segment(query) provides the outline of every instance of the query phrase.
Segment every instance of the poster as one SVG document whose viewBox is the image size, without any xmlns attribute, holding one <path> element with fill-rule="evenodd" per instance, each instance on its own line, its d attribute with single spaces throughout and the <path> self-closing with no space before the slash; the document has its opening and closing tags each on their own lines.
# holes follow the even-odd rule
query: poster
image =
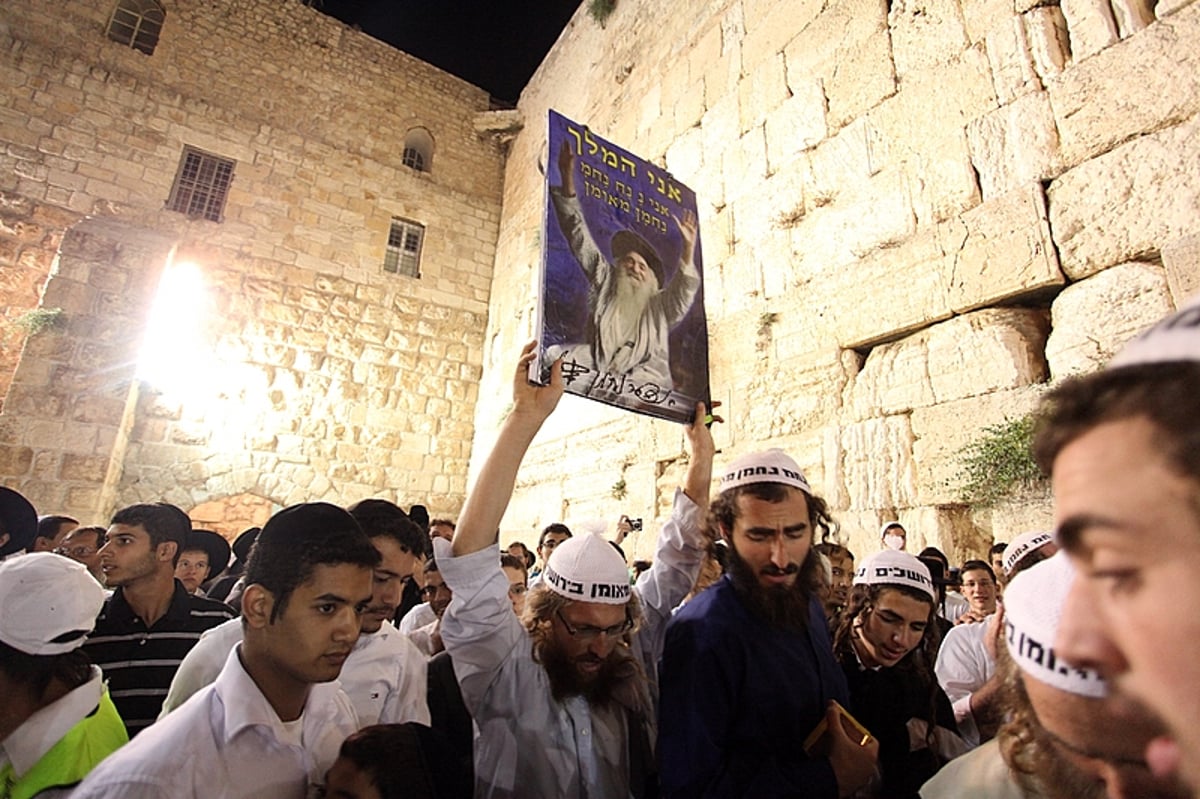
<svg viewBox="0 0 1200 799">
<path fill-rule="evenodd" d="M 536 382 L 547 382 L 552 362 L 561 356 L 566 392 L 648 415 L 679 422 L 691 421 L 697 401 L 709 402 L 708 356 L 701 247 L 695 193 L 660 168 L 616 146 L 551 109 L 542 241 L 541 298 L 538 317 L 539 358 L 534 367 Z"/>
</svg>

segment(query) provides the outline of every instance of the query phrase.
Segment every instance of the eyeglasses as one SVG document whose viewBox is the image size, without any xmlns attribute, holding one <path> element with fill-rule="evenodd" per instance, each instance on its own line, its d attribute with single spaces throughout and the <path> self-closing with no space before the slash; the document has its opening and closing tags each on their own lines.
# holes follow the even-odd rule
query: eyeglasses
<svg viewBox="0 0 1200 799">
<path fill-rule="evenodd" d="M 90 557 L 98 552 L 99 549 L 87 547 L 76 547 L 70 548 L 60 547 L 54 550 L 55 553 L 64 556 L 74 558 Z"/>
<path fill-rule="evenodd" d="M 627 610 L 625 619 L 622 623 L 610 627 L 602 628 L 591 626 L 584 626 L 574 627 L 566 619 L 559 610 L 556 614 L 569 635 L 577 641 L 586 642 L 593 641 L 603 634 L 610 638 L 623 635 L 633 629 L 633 621 Z"/>
</svg>

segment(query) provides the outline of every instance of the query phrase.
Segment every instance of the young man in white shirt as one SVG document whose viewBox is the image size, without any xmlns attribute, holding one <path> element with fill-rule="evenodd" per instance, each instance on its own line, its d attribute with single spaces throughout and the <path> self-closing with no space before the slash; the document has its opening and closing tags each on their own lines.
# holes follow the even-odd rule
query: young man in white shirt
<svg viewBox="0 0 1200 799">
<path fill-rule="evenodd" d="M 425 535 L 396 505 L 382 499 L 368 499 L 351 506 L 350 513 L 359 523 L 382 559 L 374 571 L 372 600 L 361 617 L 360 636 L 338 679 L 355 709 L 361 725 L 415 722 L 428 726 L 430 717 L 427 700 L 426 656 L 388 621 L 394 614 L 403 590 L 403 581 L 412 575 Z M 159 720 L 178 708 L 196 692 L 215 681 L 231 651 L 244 636 L 240 619 L 233 619 L 204 634 L 179 667 L 162 708 Z"/>
<path fill-rule="evenodd" d="M 319 787 L 344 738 L 359 727 L 356 714 L 336 680 L 359 635 L 362 613 L 372 599 L 372 574 L 381 557 L 349 512 L 325 502 L 288 507 L 271 518 L 262 530 L 247 569 L 243 607 L 244 640 L 230 654 L 216 682 L 99 766 L 79 788 L 75 797 L 162 797 L 304 797 Z"/>
</svg>

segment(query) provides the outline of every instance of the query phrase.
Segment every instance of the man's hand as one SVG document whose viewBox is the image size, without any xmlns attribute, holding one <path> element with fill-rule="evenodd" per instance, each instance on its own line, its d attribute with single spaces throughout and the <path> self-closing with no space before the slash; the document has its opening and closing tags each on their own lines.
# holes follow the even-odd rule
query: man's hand
<svg viewBox="0 0 1200 799">
<path fill-rule="evenodd" d="M 514 377 L 513 390 L 513 415 L 528 416 L 540 422 L 545 420 L 554 410 L 563 394 L 562 365 L 561 360 L 556 361 L 551 368 L 550 384 L 546 386 L 540 386 L 529 382 L 528 375 L 530 366 L 536 358 L 538 343 L 530 340 L 523 348 Z"/>
<path fill-rule="evenodd" d="M 984 621 L 988 616 L 973 609 L 971 609 L 960 615 L 954 623 L 958 625 L 978 623 Z"/>
<path fill-rule="evenodd" d="M 865 740 L 851 740 L 846 731 L 839 711 L 831 701 L 826 712 L 826 721 L 830 736 L 829 760 L 837 780 L 840 797 L 851 796 L 870 782 L 876 776 L 879 747 L 879 742 L 871 735 Z"/>
<path fill-rule="evenodd" d="M 1004 627 L 1004 607 L 1002 602 L 997 601 L 996 611 L 989 620 L 988 624 L 984 637 L 984 642 L 985 648 L 994 663 L 996 659 L 998 647 L 1003 635 Z"/>
<path fill-rule="evenodd" d="M 686 264 L 694 263 L 695 246 L 698 234 L 698 223 L 695 213 L 690 210 L 685 210 L 682 219 L 671 214 L 680 230 L 682 244 L 681 249 L 681 261 Z"/>
<path fill-rule="evenodd" d="M 571 197 L 576 194 L 574 174 L 576 156 L 572 151 L 568 142 L 562 141 L 557 159 L 561 180 L 561 191 L 564 196 Z"/>
<path fill-rule="evenodd" d="M 632 525 L 627 515 L 622 514 L 616 526 L 616 537 L 615 541 L 619 546 L 632 531 Z"/>
<path fill-rule="evenodd" d="M 684 492 L 696 505 L 707 506 L 712 474 L 712 465 L 715 452 L 715 447 L 709 426 L 708 411 L 704 403 L 700 402 L 695 405 L 695 416 L 692 422 L 685 427 L 690 456 L 687 474 L 685 478 Z M 720 416 L 711 416 L 711 422 L 724 422 Z M 722 403 L 717 401 L 712 404 L 713 410 Z"/>
</svg>

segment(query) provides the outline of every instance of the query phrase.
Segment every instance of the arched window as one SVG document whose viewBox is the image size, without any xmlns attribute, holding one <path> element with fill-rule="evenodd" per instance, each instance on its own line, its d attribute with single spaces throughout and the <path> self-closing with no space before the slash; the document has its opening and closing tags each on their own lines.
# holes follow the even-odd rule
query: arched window
<svg viewBox="0 0 1200 799">
<path fill-rule="evenodd" d="M 433 138 L 425 128 L 412 128 L 406 135 L 402 159 L 404 165 L 417 171 L 430 172 L 434 145 Z"/>
<path fill-rule="evenodd" d="M 109 38 L 138 50 L 148 55 L 152 55 L 157 44 L 165 18 L 165 8 L 156 0 L 118 0 L 108 23 L 107 34 Z"/>
</svg>

